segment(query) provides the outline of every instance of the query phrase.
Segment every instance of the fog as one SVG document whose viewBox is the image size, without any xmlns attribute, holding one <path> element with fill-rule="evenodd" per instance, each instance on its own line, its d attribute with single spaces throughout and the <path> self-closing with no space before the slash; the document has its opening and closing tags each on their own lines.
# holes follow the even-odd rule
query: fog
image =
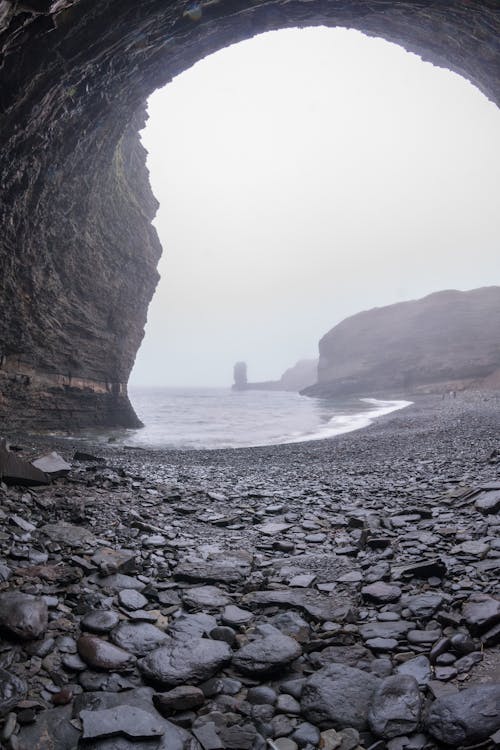
<svg viewBox="0 0 500 750">
<path fill-rule="evenodd" d="M 195 65 L 149 99 L 149 120 L 143 134 L 154 193 L 161 203 L 155 222 L 164 250 L 159 266 L 161 280 L 149 310 L 145 337 L 130 382 L 143 385 L 230 385 L 235 360 L 246 360 L 251 380 L 276 378 L 299 358 L 316 356 L 318 339 L 340 320 L 363 309 L 414 298 L 445 288 L 466 289 L 500 283 L 500 184 L 500 111 L 465 79 L 424 62 L 394 45 L 347 30 L 319 28 L 268 33 L 221 51 Z"/>
</svg>

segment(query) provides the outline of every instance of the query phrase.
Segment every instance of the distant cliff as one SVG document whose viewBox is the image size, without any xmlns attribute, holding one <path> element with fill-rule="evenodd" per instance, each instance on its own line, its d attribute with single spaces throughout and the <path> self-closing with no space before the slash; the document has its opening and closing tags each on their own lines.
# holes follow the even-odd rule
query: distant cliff
<svg viewBox="0 0 500 750">
<path fill-rule="evenodd" d="M 465 292 L 451 290 L 435 293 L 419 300 L 399 303 L 362 312 L 346 319 L 333 328 L 319 341 L 318 383 L 304 390 L 307 395 L 324 396 L 355 394 L 437 391 L 497 382 L 494 373 L 500 370 L 500 287 L 487 287 Z"/>
<path fill-rule="evenodd" d="M 318 359 L 304 359 L 298 361 L 295 365 L 287 369 L 278 381 L 248 382 L 246 363 L 242 362 L 236 362 L 233 372 L 234 378 L 233 390 L 262 390 L 298 392 L 309 386 L 315 382 L 317 378 Z"/>
</svg>

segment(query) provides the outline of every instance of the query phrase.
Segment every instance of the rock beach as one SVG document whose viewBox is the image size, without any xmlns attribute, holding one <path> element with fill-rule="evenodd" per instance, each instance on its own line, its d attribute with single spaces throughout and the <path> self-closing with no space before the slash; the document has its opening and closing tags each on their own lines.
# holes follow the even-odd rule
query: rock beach
<svg viewBox="0 0 500 750">
<path fill-rule="evenodd" d="M 427 396 L 403 412 L 387 416 L 365 430 L 323 442 L 239 451 L 147 452 L 89 443 L 86 453 L 106 461 L 74 462 L 69 474 L 37 487 L 0 484 L 0 626 L 0 730 L 7 750 L 72 750 L 79 744 L 94 750 L 206 750 L 263 750 L 269 748 L 352 750 L 428 750 L 482 743 L 489 750 L 498 731 L 500 676 L 500 588 L 498 582 L 500 517 L 477 506 L 480 496 L 499 481 L 500 464 L 490 462 L 500 428 L 499 399 L 463 395 L 449 403 Z M 71 441 L 20 436 L 28 458 L 55 450 L 67 461 L 75 454 Z M 279 542 L 260 528 L 270 522 L 280 524 Z M 326 535 L 320 546 L 311 537 L 317 533 Z M 366 544 L 368 538 L 385 539 L 384 544 Z"/>
</svg>

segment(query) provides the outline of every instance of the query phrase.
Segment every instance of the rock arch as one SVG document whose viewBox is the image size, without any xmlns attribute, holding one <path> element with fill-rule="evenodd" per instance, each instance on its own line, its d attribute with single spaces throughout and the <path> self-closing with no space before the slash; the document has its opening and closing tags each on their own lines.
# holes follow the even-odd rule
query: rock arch
<svg viewBox="0 0 500 750">
<path fill-rule="evenodd" d="M 202 57 L 222 47 L 264 31 L 293 26 L 327 25 L 352 27 L 399 44 L 439 66 L 447 67 L 467 78 L 498 104 L 500 97 L 500 13 L 497 0 L 209 0 L 199 3 L 157 0 L 0 0 L 0 188 L 0 423 L 6 428 L 36 426 L 133 425 L 138 423 L 127 398 L 126 383 L 143 335 L 147 309 L 157 282 L 156 265 L 162 249 L 151 223 L 156 207 L 145 166 L 145 153 L 137 136 L 145 117 L 145 102 L 150 93 Z"/>
</svg>

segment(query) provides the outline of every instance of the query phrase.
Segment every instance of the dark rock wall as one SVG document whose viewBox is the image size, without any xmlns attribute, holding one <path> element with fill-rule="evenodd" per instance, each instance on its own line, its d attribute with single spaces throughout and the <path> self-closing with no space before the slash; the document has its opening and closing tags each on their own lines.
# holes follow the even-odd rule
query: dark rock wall
<svg viewBox="0 0 500 750">
<path fill-rule="evenodd" d="M 445 2 L 380 0 L 285 2 L 278 0 L 223 0 L 202 4 L 159 0 L 0 0 L 0 424 L 4 427 L 68 427 L 88 425 L 138 424 L 126 394 L 126 383 L 142 338 L 149 303 L 157 281 L 156 265 L 161 251 L 151 220 L 156 210 L 145 167 L 145 155 L 138 138 L 148 95 L 198 59 L 226 45 L 267 30 L 317 24 L 350 26 L 395 42 L 465 76 L 496 102 L 500 100 L 499 13 L 497 0 Z"/>
<path fill-rule="evenodd" d="M 305 391 L 308 395 L 331 396 L 346 394 L 370 395 L 375 392 L 393 393 L 426 390 L 446 390 L 457 387 L 468 387 L 484 380 L 500 369 L 500 287 L 488 287 L 465 292 L 451 290 L 435 293 L 419 300 L 399 303 L 362 312 L 346 319 L 329 331 L 319 342 L 320 356 L 318 371 L 318 383 Z"/>
</svg>

